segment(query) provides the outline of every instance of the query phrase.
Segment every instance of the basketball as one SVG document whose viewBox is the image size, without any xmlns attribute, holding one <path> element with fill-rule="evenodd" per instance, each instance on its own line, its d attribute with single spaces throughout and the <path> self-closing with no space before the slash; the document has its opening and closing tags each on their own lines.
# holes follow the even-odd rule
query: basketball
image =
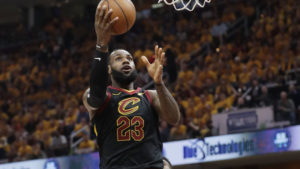
<svg viewBox="0 0 300 169">
<path fill-rule="evenodd" d="M 111 19 L 116 18 L 114 17 L 119 17 L 118 21 L 116 22 L 112 25 L 112 34 L 114 35 L 118 35 L 123 34 L 130 30 L 134 24 L 136 19 L 136 10 L 134 4 L 130 1 L 132 0 L 104 0 L 103 6 L 104 5 L 106 5 L 107 9 L 107 10 L 112 9 L 113 11 L 112 16 L 111 14 Z"/>
</svg>

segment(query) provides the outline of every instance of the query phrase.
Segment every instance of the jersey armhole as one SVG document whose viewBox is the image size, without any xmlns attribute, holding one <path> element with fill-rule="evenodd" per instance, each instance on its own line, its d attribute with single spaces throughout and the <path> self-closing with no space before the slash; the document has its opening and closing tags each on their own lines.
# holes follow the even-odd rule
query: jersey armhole
<svg viewBox="0 0 300 169">
<path fill-rule="evenodd" d="M 111 93 L 109 92 L 107 92 L 107 96 L 103 105 L 96 110 L 95 113 L 94 117 L 98 115 L 100 114 L 98 113 L 101 113 L 107 106 L 111 98 Z"/>
<path fill-rule="evenodd" d="M 145 94 L 147 98 L 151 105 L 152 105 L 152 99 L 151 98 L 148 90 L 145 90 Z"/>
</svg>

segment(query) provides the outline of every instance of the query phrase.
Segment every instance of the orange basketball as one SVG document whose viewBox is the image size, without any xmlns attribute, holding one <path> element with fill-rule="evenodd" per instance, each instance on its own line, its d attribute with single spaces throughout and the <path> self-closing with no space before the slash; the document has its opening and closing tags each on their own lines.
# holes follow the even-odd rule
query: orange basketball
<svg viewBox="0 0 300 169">
<path fill-rule="evenodd" d="M 107 6 L 107 10 L 112 9 L 113 9 L 113 14 L 112 12 L 111 19 L 112 19 L 116 17 L 119 17 L 118 21 L 113 24 L 115 25 L 112 25 L 112 34 L 114 35 L 118 35 L 123 34 L 130 30 L 134 24 L 134 23 L 136 19 L 136 10 L 134 5 L 131 0 L 101 0 L 105 2 L 102 4 Z"/>
</svg>

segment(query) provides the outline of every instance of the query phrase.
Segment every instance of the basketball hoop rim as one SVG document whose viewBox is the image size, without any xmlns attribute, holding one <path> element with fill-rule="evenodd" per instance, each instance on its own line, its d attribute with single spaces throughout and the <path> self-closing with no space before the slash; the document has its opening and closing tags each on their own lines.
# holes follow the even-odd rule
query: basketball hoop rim
<svg viewBox="0 0 300 169">
<path fill-rule="evenodd" d="M 189 0 L 186 2 L 183 0 L 171 0 L 170 2 L 167 0 L 158 0 L 157 4 L 158 3 L 162 3 L 162 2 L 166 4 L 167 5 L 173 5 L 174 9 L 177 11 L 181 11 L 186 10 L 191 12 L 192 11 L 198 6 L 202 8 L 204 8 L 206 4 L 211 2 L 211 0 L 204 0 L 203 3 L 200 3 L 199 0 Z M 189 8 L 189 7 L 192 2 L 194 2 L 194 5 L 193 3 L 191 8 Z M 178 5 L 179 2 L 181 6 L 182 4 L 182 7 L 175 6 Z"/>
</svg>

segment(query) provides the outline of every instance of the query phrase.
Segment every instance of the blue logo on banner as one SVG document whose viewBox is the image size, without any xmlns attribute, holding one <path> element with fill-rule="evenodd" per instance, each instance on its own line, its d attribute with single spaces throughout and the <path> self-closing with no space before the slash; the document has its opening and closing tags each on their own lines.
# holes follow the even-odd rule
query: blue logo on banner
<svg viewBox="0 0 300 169">
<path fill-rule="evenodd" d="M 273 142 L 275 146 L 277 149 L 278 150 L 285 151 L 283 150 L 288 150 L 289 146 L 290 146 L 291 140 L 289 132 L 286 130 L 280 130 L 276 132 L 274 137 Z"/>
<path fill-rule="evenodd" d="M 59 164 L 57 161 L 58 160 L 52 159 L 51 159 L 47 161 L 46 162 L 44 166 L 44 169 L 60 169 Z"/>
<path fill-rule="evenodd" d="M 228 132 L 236 132 L 240 130 L 249 130 L 256 129 L 257 123 L 258 123 L 258 119 L 257 115 L 255 111 L 250 111 L 248 112 L 244 112 L 229 114 L 228 117 L 227 122 Z"/>
<path fill-rule="evenodd" d="M 205 140 L 198 139 L 194 142 L 192 142 L 190 146 L 184 146 L 183 149 L 184 152 L 184 156 L 185 160 L 187 158 L 196 158 L 200 160 L 201 160 L 205 159 L 206 153 L 204 152 L 205 148 L 205 146 L 208 144 L 203 141 Z"/>
<path fill-rule="evenodd" d="M 255 144 L 253 140 L 254 139 L 248 139 L 244 138 L 242 139 L 236 140 L 236 141 L 233 139 L 228 142 L 226 142 L 222 143 L 222 139 L 220 139 L 217 143 L 211 144 L 210 143 L 205 141 L 205 140 L 198 139 L 194 141 L 190 143 L 192 144 L 183 146 L 183 153 L 184 151 L 183 158 L 186 159 L 190 159 L 192 158 L 197 159 L 200 161 L 204 160 L 208 156 L 212 156 L 230 154 L 237 154 L 242 157 L 245 153 L 254 152 L 255 148 Z"/>
</svg>

